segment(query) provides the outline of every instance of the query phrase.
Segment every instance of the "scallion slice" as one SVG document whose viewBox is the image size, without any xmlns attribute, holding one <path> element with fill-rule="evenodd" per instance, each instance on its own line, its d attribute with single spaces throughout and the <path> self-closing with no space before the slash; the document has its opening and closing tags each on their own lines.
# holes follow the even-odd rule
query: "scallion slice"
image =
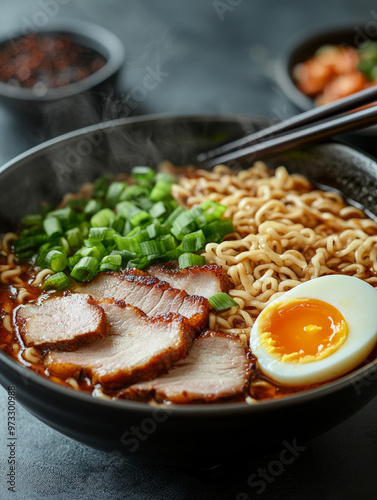
<svg viewBox="0 0 377 500">
<path fill-rule="evenodd" d="M 201 228 L 205 236 L 207 242 L 220 242 L 227 235 L 235 232 L 235 229 L 231 220 L 229 219 L 225 219 L 223 220 L 219 220 L 211 223 Z"/>
<path fill-rule="evenodd" d="M 199 255 L 191 253 L 183 253 L 183 254 L 179 256 L 178 261 L 179 268 L 184 268 L 194 266 L 202 266 L 205 264 L 205 260 L 204 256 Z"/>
<path fill-rule="evenodd" d="M 63 230 L 62 225 L 59 219 L 56 217 L 51 216 L 43 220 L 43 227 L 45 231 L 48 236 L 53 238 L 59 236 L 63 234 Z"/>
<path fill-rule="evenodd" d="M 108 270 L 117 272 L 120 271 L 121 266 L 122 262 L 122 258 L 121 255 L 117 255 L 113 254 L 112 255 L 108 255 L 106 256 L 101 260 L 99 270 L 100 272 Z"/>
<path fill-rule="evenodd" d="M 22 224 L 22 226 L 38 226 L 42 225 L 43 220 L 43 216 L 40 214 L 32 214 L 24 216 L 21 222 Z"/>
<path fill-rule="evenodd" d="M 36 235 L 34 236 L 20 239 L 13 241 L 12 246 L 13 246 L 13 250 L 16 254 L 22 252 L 31 248 L 38 247 L 43 244 L 47 242 L 50 238 L 46 235 Z"/>
<path fill-rule="evenodd" d="M 101 210 L 92 216 L 90 223 L 92 227 L 107 227 L 115 217 L 114 213 L 111 209 L 107 208 L 106 208 Z"/>
<path fill-rule="evenodd" d="M 166 248 L 164 242 L 160 240 L 150 240 L 152 241 L 147 241 L 139 243 L 141 254 L 144 256 L 159 256 L 165 253 L 166 253 Z"/>
<path fill-rule="evenodd" d="M 127 185 L 123 182 L 113 181 L 110 185 L 106 193 L 105 200 L 105 204 L 111 208 L 115 206 L 119 201 L 124 190 L 126 189 Z"/>
<path fill-rule="evenodd" d="M 171 232 L 178 240 L 182 240 L 184 235 L 192 232 L 197 229 L 197 225 L 195 221 L 195 218 L 191 211 L 184 211 L 173 221 Z"/>
<path fill-rule="evenodd" d="M 193 232 L 184 236 L 182 240 L 182 250 L 185 252 L 195 252 L 199 250 L 205 245 L 206 239 L 204 235 L 202 230 L 198 230 L 198 231 Z"/>
<path fill-rule="evenodd" d="M 99 264 L 98 260 L 93 257 L 88 256 L 80 259 L 80 260 L 74 267 L 71 272 L 71 276 L 77 281 L 81 282 L 85 282 L 91 280 L 97 273 L 99 268 Z"/>
<path fill-rule="evenodd" d="M 167 198 L 171 198 L 171 183 L 167 182 L 164 180 L 161 180 L 157 181 L 150 194 L 150 198 L 151 200 L 156 202 L 167 199 Z"/>
<path fill-rule="evenodd" d="M 102 203 L 99 201 L 95 199 L 92 199 L 88 201 L 84 209 L 84 213 L 88 215 L 92 215 L 100 211 L 102 207 Z"/>
<path fill-rule="evenodd" d="M 140 254 L 140 250 L 139 243 L 135 237 L 126 237 L 128 236 L 123 237 L 116 235 L 113 237 L 117 247 L 119 251 L 125 250 L 132 253 L 136 254 Z"/>
<path fill-rule="evenodd" d="M 63 290 L 67 288 L 70 284 L 70 280 L 68 276 L 64 273 L 63 272 L 59 272 L 53 275 L 52 275 L 43 282 L 42 289 L 45 290 L 55 289 L 56 290 Z"/>
<path fill-rule="evenodd" d="M 151 168 L 147 166 L 136 166 L 132 169 L 131 173 L 134 178 L 139 181 L 144 182 L 152 182 L 156 176 L 156 172 Z"/>
<path fill-rule="evenodd" d="M 226 293 L 219 293 L 215 295 L 214 295 L 208 299 L 211 306 L 217 311 L 222 311 L 238 305 L 238 303 L 234 300 Z"/>
<path fill-rule="evenodd" d="M 67 207 L 60 209 L 55 210 L 48 213 L 45 220 L 46 220 L 51 217 L 57 218 L 60 222 L 63 227 L 67 227 L 71 223 L 72 219 L 75 215 L 71 207 L 67 206 Z"/>
<path fill-rule="evenodd" d="M 109 228 L 105 227 L 92 227 L 89 232 L 89 236 L 88 238 L 90 243 L 94 243 L 108 240 L 112 240 L 114 237 L 115 232 L 114 229 Z"/>
<path fill-rule="evenodd" d="M 81 230 L 77 227 L 76 227 L 66 231 L 66 239 L 70 248 L 74 251 L 81 247 L 83 243 L 83 236 Z"/>
<path fill-rule="evenodd" d="M 44 260 L 44 264 L 46 268 L 48 268 L 54 271 L 54 272 L 58 272 L 62 271 L 66 268 L 67 264 L 67 258 L 65 254 L 64 253 L 57 250 L 50 250 L 46 255 Z"/>
<path fill-rule="evenodd" d="M 163 217 L 167 212 L 168 211 L 166 206 L 161 200 L 153 205 L 149 211 L 150 215 L 154 218 L 156 218 Z"/>
</svg>

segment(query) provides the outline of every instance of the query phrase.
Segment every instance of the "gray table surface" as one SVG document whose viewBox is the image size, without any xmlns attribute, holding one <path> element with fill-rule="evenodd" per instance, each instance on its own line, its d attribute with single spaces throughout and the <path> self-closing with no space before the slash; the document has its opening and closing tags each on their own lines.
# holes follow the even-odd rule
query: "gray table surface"
<svg viewBox="0 0 377 500">
<path fill-rule="evenodd" d="M 5 36 L 19 27 L 66 18 L 77 18 L 92 21 L 107 27 L 121 38 L 127 50 L 126 61 L 120 83 L 121 95 L 126 100 L 140 86 L 148 68 L 159 68 L 164 73 L 159 85 L 145 94 L 134 110 L 135 114 L 156 113 L 192 114 L 199 113 L 235 113 L 266 116 L 282 119 L 297 112 L 271 81 L 272 69 L 282 47 L 298 34 L 338 24 L 355 24 L 360 20 L 371 29 L 377 27 L 377 8 L 372 0 L 337 0 L 329 1 L 269 0 L 197 0 L 193 1 L 101 0 L 0 0 L 0 36 Z M 313 440 L 294 462 L 277 475 L 260 496 L 247 479 L 260 468 L 267 467 L 271 457 L 223 466 L 210 471 L 190 471 L 143 464 L 128 458 L 119 458 L 88 448 L 69 439 L 46 426 L 17 405 L 17 478 L 16 493 L 8 492 L 6 485 L 6 391 L 0 387 L 0 499 L 45 500 L 86 499 L 241 499 L 261 497 L 267 499 L 364 499 L 377 497 L 376 469 L 377 461 L 377 400 L 373 401 L 361 411 L 335 429 Z M 55 123 L 50 123 L 48 130 L 32 128 L 0 108 L 0 164 L 60 131 Z M 113 118 L 115 113 L 107 110 L 100 119 Z"/>
</svg>

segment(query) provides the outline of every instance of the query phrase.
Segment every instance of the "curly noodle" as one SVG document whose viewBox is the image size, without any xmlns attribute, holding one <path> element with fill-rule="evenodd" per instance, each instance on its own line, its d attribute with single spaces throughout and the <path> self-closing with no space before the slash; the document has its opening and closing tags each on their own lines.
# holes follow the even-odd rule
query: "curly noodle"
<svg viewBox="0 0 377 500">
<path fill-rule="evenodd" d="M 174 197 L 188 208 L 211 198 L 227 207 L 224 217 L 231 218 L 237 232 L 221 243 L 208 243 L 203 254 L 207 263 L 221 265 L 226 270 L 234 285 L 229 292 L 239 306 L 224 312 L 210 315 L 210 328 L 247 336 L 258 314 L 272 301 L 288 290 L 305 281 L 327 274 L 347 274 L 364 280 L 377 287 L 377 223 L 369 218 L 358 208 L 347 205 L 338 193 L 314 189 L 307 179 L 297 174 L 290 175 L 284 167 L 279 167 L 273 175 L 262 162 L 258 162 L 251 168 L 235 174 L 225 165 L 219 165 L 211 172 L 200 170 L 188 175 L 181 174 L 179 184 L 173 188 Z"/>
</svg>

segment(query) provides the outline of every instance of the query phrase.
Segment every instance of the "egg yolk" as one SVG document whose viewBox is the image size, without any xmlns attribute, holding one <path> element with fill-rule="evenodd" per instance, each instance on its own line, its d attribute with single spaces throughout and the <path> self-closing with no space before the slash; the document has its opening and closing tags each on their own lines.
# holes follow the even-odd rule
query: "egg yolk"
<svg viewBox="0 0 377 500">
<path fill-rule="evenodd" d="M 309 298 L 296 298 L 280 302 L 265 309 L 261 314 L 258 321 L 258 330 L 260 342 L 263 349 L 277 359 L 284 362 L 303 363 L 315 361 L 325 358 L 337 350 L 346 340 L 348 333 L 348 326 L 342 314 L 333 306 L 320 300 Z"/>
</svg>

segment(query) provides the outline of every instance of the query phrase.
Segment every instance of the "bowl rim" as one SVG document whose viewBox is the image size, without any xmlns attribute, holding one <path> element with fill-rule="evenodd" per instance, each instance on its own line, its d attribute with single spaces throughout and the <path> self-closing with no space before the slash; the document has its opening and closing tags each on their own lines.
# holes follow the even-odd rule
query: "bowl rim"
<svg viewBox="0 0 377 500">
<path fill-rule="evenodd" d="M 47 102 L 72 96 L 86 91 L 100 84 L 112 76 L 120 69 L 124 62 L 126 50 L 123 44 L 119 38 L 112 32 L 102 26 L 86 21 L 79 19 L 59 19 L 61 20 L 52 21 L 46 25 L 35 30 L 31 35 L 25 34 L 19 29 L 14 31 L 11 37 L 7 36 L 0 38 L 0 45 L 23 36 L 30 37 L 35 35 L 55 33 L 58 34 L 66 34 L 74 40 L 76 36 L 82 40 L 82 45 L 93 48 L 94 43 L 97 47 L 101 46 L 107 52 L 106 56 L 97 49 L 94 49 L 104 57 L 106 61 L 103 67 L 91 74 L 85 78 L 61 87 L 49 88 L 44 95 L 38 96 L 33 93 L 32 89 L 10 85 L 7 83 L 0 81 L 0 96 L 16 100 L 35 102 Z"/>
<path fill-rule="evenodd" d="M 314 388 L 273 399 L 258 401 L 254 404 L 249 404 L 245 402 L 232 402 L 186 405 L 162 405 L 161 409 L 168 409 L 172 416 L 190 416 L 190 418 L 214 417 L 220 415 L 236 415 L 262 412 L 283 407 L 304 404 L 310 400 L 315 400 L 347 388 L 367 376 L 375 377 L 377 373 L 377 359 L 341 377 Z M 177 115 L 166 113 L 162 114 L 153 114 L 107 121 L 72 131 L 44 142 L 20 154 L 3 165 L 0 169 L 0 174 L 28 158 L 67 140 L 101 130 L 105 131 L 123 125 L 135 123 L 150 122 L 154 123 L 162 120 L 183 121 L 233 121 L 249 123 L 253 120 L 267 120 L 269 119 L 236 114 L 224 115 L 203 114 L 199 115 Z M 19 363 L 0 349 L 0 361 L 13 371 L 22 379 L 29 379 L 41 389 L 47 391 L 52 391 L 63 397 L 70 397 L 84 404 L 105 409 L 110 407 L 114 410 L 150 414 L 157 409 L 148 403 L 123 399 L 109 400 L 94 397 L 84 391 L 75 390 L 56 383 Z M 341 145 L 374 162 L 377 169 L 377 160 L 371 155 L 356 147 L 345 144 L 340 141 L 325 141 L 320 145 Z"/>
</svg>

